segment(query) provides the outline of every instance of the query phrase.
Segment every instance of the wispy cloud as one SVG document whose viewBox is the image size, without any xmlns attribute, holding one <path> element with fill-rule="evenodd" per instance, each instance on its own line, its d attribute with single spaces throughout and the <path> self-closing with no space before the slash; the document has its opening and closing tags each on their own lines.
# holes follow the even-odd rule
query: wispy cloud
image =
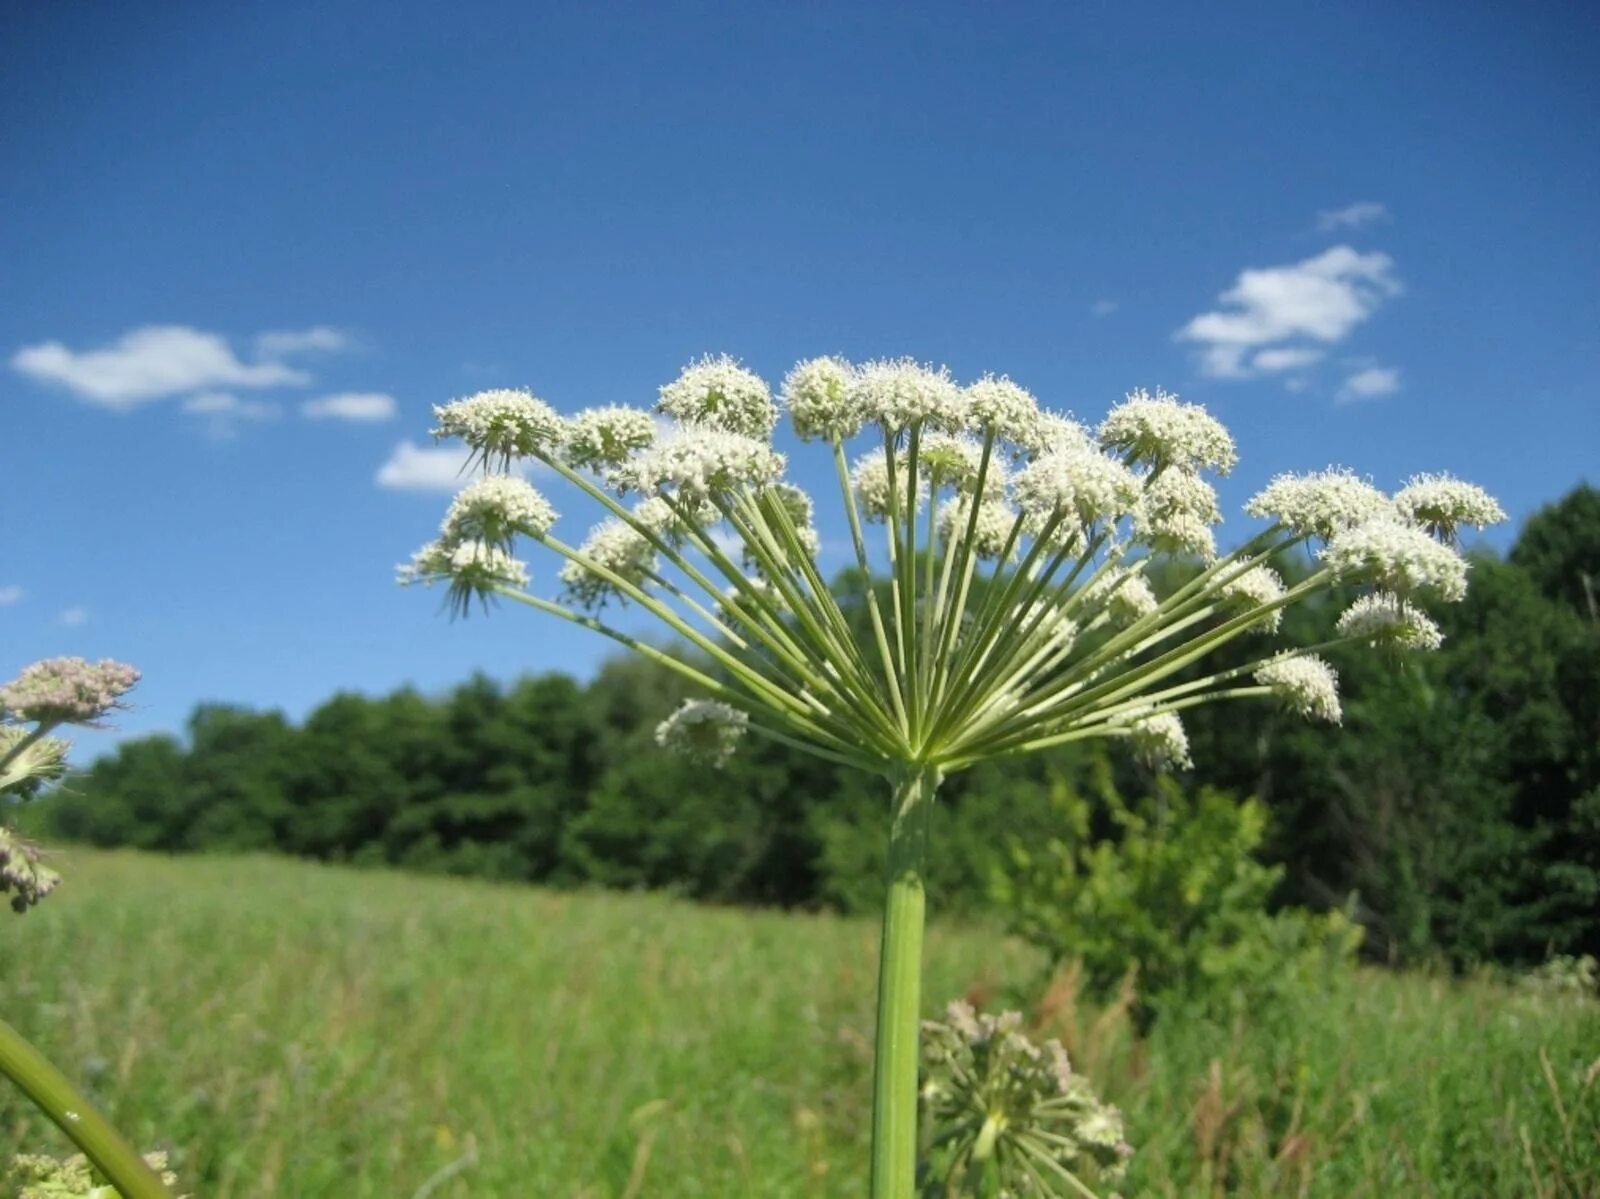
<svg viewBox="0 0 1600 1199">
<path fill-rule="evenodd" d="M 333 420 L 349 422 L 377 422 L 389 420 L 396 415 L 397 405 L 393 397 L 385 393 L 369 392 L 353 392 L 329 395 L 306 401 L 301 404 L 301 412 L 309 420 Z"/>
<path fill-rule="evenodd" d="M 469 452 L 459 447 L 422 447 L 408 439 L 397 444 L 390 456 L 378 470 L 375 480 L 379 487 L 394 490 L 423 491 L 456 491 L 468 481 Z"/>
<path fill-rule="evenodd" d="M 10 606 L 20 601 L 24 595 L 24 591 L 18 584 L 0 586 L 0 606 Z"/>
<path fill-rule="evenodd" d="M 1295 264 L 1242 270 L 1232 288 L 1218 296 L 1224 308 L 1199 314 L 1173 335 L 1179 340 L 1198 344 L 1201 371 L 1215 378 L 1244 378 L 1307 363 L 1284 357 L 1288 351 L 1314 352 L 1314 347 L 1294 344 L 1307 341 L 1328 344 L 1340 342 L 1402 288 L 1389 255 L 1378 253 L 1363 254 L 1343 244 Z"/>
<path fill-rule="evenodd" d="M 1093 303 L 1090 308 L 1091 314 L 1097 318 L 1109 316 L 1117 310 L 1120 302 L 1110 299 L 1101 299 Z"/>
<path fill-rule="evenodd" d="M 89 620 L 89 613 L 86 608 L 79 606 L 73 606 L 62 610 L 58 615 L 57 620 L 59 624 L 70 627 L 76 627 L 81 626 Z"/>
<path fill-rule="evenodd" d="M 1336 394 L 1336 399 L 1342 403 L 1378 398 L 1392 394 L 1400 390 L 1400 373 L 1397 368 L 1370 366 L 1351 374 L 1346 378 Z"/>
<path fill-rule="evenodd" d="M 303 352 L 335 352 L 348 348 L 351 343 L 350 335 L 331 326 L 320 325 L 301 330 L 279 330 L 262 332 L 254 338 L 255 354 L 266 359 L 276 359 Z"/>
<path fill-rule="evenodd" d="M 1385 205 L 1374 201 L 1359 201 L 1340 209 L 1322 211 L 1318 215 L 1318 232 L 1332 232 L 1344 229 L 1351 229 L 1390 219 L 1390 215 Z"/>
<path fill-rule="evenodd" d="M 1284 348 L 1262 350 L 1256 353 L 1250 362 L 1254 369 L 1266 373 L 1273 373 L 1303 369 L 1318 363 L 1324 356 L 1324 351 L 1305 347 L 1288 347 Z"/>
<path fill-rule="evenodd" d="M 211 435 L 224 440 L 236 436 L 240 425 L 277 419 L 282 413 L 280 405 L 271 401 L 247 400 L 226 392 L 204 392 L 189 397 L 182 402 L 181 411 L 187 415 L 204 420 Z"/>
<path fill-rule="evenodd" d="M 77 352 L 57 340 L 23 347 L 10 358 L 12 368 L 40 382 L 60 386 L 89 401 L 116 409 L 128 409 L 141 403 L 188 392 L 231 387 L 248 389 L 305 385 L 311 378 L 304 371 L 272 358 L 252 363 L 242 361 L 223 337 L 186 326 L 145 326 L 128 332 L 107 346 Z"/>
</svg>

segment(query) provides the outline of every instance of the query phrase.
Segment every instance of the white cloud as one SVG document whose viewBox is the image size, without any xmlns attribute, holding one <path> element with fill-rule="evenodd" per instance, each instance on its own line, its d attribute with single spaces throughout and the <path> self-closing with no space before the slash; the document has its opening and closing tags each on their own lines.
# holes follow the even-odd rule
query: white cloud
<svg viewBox="0 0 1600 1199">
<path fill-rule="evenodd" d="M 384 393 L 358 393 L 352 392 L 325 396 L 302 403 L 301 412 L 306 418 L 314 420 L 328 419 L 351 422 L 373 422 L 389 420 L 396 415 L 396 403 L 393 397 Z"/>
<path fill-rule="evenodd" d="M 350 344 L 350 337 L 341 330 L 328 326 L 316 326 L 302 330 L 279 330 L 260 333 L 253 339 L 257 356 L 268 359 L 277 359 L 288 355 L 310 351 L 321 352 L 334 352 L 347 348 Z"/>
<path fill-rule="evenodd" d="M 1102 299 L 1095 302 L 1090 309 L 1092 315 L 1096 317 L 1103 317 L 1108 316 L 1115 312 L 1119 306 L 1118 300 Z"/>
<path fill-rule="evenodd" d="M 379 487 L 396 490 L 437 491 L 456 491 L 468 481 L 469 452 L 457 446 L 445 447 L 422 447 L 409 440 L 400 442 L 378 471 L 375 480 Z"/>
<path fill-rule="evenodd" d="M 1402 291 L 1391 258 L 1381 253 L 1362 254 L 1342 244 L 1296 264 L 1241 270 L 1233 287 L 1219 296 L 1224 308 L 1199 314 L 1174 334 L 1176 339 L 1200 344 L 1199 362 L 1203 372 L 1217 378 L 1250 378 L 1255 364 L 1245 362 L 1250 353 L 1271 355 L 1304 348 L 1288 344 L 1301 339 L 1330 344 L 1341 341 L 1368 318 L 1390 297 Z M 1288 369 L 1261 365 L 1260 370 Z"/>
<path fill-rule="evenodd" d="M 219 440 L 228 440 L 237 436 L 241 424 L 276 420 L 281 414 L 281 406 L 274 402 L 242 399 L 227 392 L 203 392 L 186 398 L 181 405 L 182 413 L 205 421 L 208 435 Z"/>
<path fill-rule="evenodd" d="M 24 593 L 22 588 L 18 585 L 10 585 L 0 586 L 0 606 L 7 606 L 12 605 L 20 601 Z"/>
<path fill-rule="evenodd" d="M 70 627 L 77 627 L 86 623 L 90 617 L 87 609 L 79 606 L 75 606 L 62 610 L 57 617 L 58 623 Z"/>
<path fill-rule="evenodd" d="M 1377 398 L 1395 393 L 1400 389 L 1399 369 L 1373 366 L 1360 370 L 1348 376 L 1336 394 L 1336 399 L 1343 402 Z"/>
<path fill-rule="evenodd" d="M 1270 373 L 1302 369 L 1315 364 L 1324 357 L 1324 351 L 1305 347 L 1285 347 L 1258 351 L 1251 361 L 1251 366 L 1256 370 Z"/>
<path fill-rule="evenodd" d="M 1370 223 L 1389 219 L 1390 214 L 1384 204 L 1371 201 L 1354 202 L 1343 209 L 1321 211 L 1318 215 L 1318 231 L 1330 232 L 1345 228 L 1357 228 Z"/>
<path fill-rule="evenodd" d="M 278 361 L 242 362 L 223 337 L 185 326 L 145 326 L 128 332 L 106 347 L 78 352 L 55 340 L 21 348 L 11 357 L 12 368 L 39 381 L 58 385 L 92 402 L 121 409 L 175 394 L 219 387 L 254 388 L 303 385 L 311 380 L 304 372 Z"/>
</svg>

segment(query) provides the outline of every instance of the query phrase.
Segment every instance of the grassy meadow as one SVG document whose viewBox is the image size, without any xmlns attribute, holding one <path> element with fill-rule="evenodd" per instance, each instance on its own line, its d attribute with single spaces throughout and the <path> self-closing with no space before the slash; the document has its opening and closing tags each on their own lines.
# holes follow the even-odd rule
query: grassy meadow
<svg viewBox="0 0 1600 1199">
<path fill-rule="evenodd" d="M 91 1089 L 141 1145 L 169 1147 L 187 1189 L 206 1199 L 252 1196 L 767 1197 L 864 1196 L 876 927 L 856 919 L 702 908 L 656 896 L 548 892 L 468 881 L 338 869 L 257 857 L 178 859 L 72 850 L 58 856 L 69 883 L 35 912 L 8 923 L 0 973 L 0 1012 Z M 1484 980 L 1467 982 L 1369 971 L 1247 1025 L 1163 1019 L 1149 1039 L 1136 1039 L 1121 1009 L 1080 1005 L 1070 974 L 1057 979 L 1037 1014 L 1108 1097 L 1124 1107 L 1137 1154 L 1124 1195 L 1576 1197 L 1600 1195 L 1600 1004 L 1535 996 Z M 1040 974 L 1033 953 L 986 930 L 933 924 L 924 989 L 931 1009 L 960 994 L 996 1005 Z M 0 1093 L 0 1149 L 66 1151 L 66 1141 L 14 1094 Z"/>
</svg>

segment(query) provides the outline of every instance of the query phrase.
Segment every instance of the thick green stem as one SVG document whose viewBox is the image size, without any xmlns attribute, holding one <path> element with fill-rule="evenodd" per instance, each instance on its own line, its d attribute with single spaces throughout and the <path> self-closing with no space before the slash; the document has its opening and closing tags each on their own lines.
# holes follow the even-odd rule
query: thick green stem
<svg viewBox="0 0 1600 1199">
<path fill-rule="evenodd" d="M 39 1052 L 9 1024 L 0 1019 L 0 1073 L 11 1079 L 77 1146 L 126 1199 L 171 1199 L 168 1190 L 151 1168 L 56 1066 Z"/>
<path fill-rule="evenodd" d="M 875 1062 L 871 1199 L 913 1199 L 916 1172 L 921 960 L 925 912 L 924 869 L 929 815 L 941 775 L 936 767 L 910 763 L 894 781 L 893 818 L 888 859 L 888 880 L 881 948 Z"/>
</svg>

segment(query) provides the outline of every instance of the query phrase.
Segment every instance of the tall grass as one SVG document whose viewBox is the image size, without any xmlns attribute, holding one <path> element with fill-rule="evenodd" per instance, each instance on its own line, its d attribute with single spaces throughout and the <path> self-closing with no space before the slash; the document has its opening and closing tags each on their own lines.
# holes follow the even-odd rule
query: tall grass
<svg viewBox="0 0 1600 1199">
<path fill-rule="evenodd" d="M 170 1147 L 188 1189 L 201 1196 L 586 1196 L 850 1196 L 865 1195 L 876 925 L 852 920 L 700 908 L 654 896 L 568 894 L 248 858 L 184 859 L 71 851 L 67 888 L 1 934 L 0 1011 L 91 1089 L 140 1145 Z M 1525 996 L 1489 983 L 1368 974 L 1344 988 L 1301 997 L 1261 1026 L 1164 1020 L 1149 1040 L 1135 1039 L 1122 1012 L 1079 1004 L 1069 975 L 1059 981 L 1039 1016 L 1127 1114 L 1138 1156 L 1126 1195 L 1600 1196 L 1600 1007 Z M 932 926 L 925 995 L 995 997 L 1037 974 L 1032 953 L 985 930 Z M 0 1149 L 66 1149 L 59 1135 L 14 1095 L 0 1093 Z"/>
</svg>

